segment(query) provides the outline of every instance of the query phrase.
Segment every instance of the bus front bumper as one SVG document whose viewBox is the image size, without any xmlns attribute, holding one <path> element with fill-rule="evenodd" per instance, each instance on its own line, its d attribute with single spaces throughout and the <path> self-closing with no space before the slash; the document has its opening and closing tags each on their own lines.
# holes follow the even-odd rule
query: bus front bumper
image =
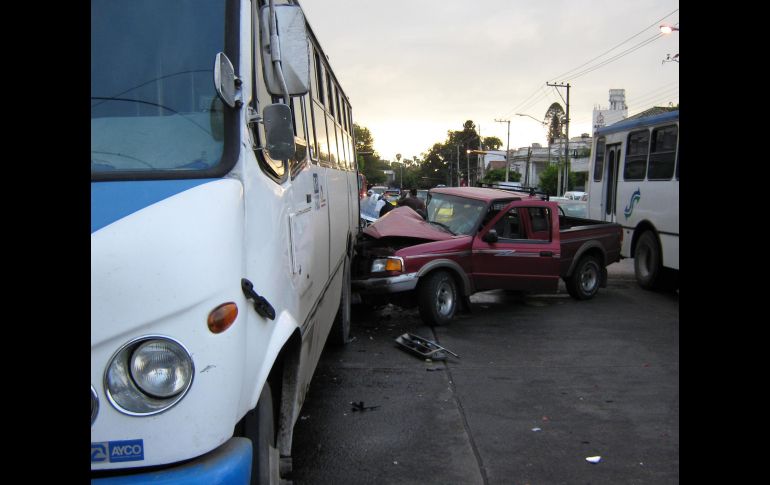
<svg viewBox="0 0 770 485">
<path fill-rule="evenodd" d="M 135 473 L 131 473 L 130 469 L 125 471 L 130 474 L 91 479 L 91 483 L 95 485 L 162 484 L 166 485 L 177 484 L 193 485 L 236 484 L 248 484 L 250 480 L 252 460 L 252 444 L 250 439 L 233 437 L 221 446 L 198 458 L 175 467 Z"/>
</svg>

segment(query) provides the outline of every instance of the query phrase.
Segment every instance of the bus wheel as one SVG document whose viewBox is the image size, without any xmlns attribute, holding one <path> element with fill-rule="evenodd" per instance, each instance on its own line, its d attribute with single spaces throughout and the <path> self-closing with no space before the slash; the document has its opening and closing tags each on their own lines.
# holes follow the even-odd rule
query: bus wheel
<svg viewBox="0 0 770 485">
<path fill-rule="evenodd" d="M 595 256 L 584 256 L 580 260 L 571 276 L 565 281 L 568 292 L 573 298 L 580 300 L 586 300 L 592 298 L 597 292 L 599 288 L 601 280 L 601 265 Z"/>
<path fill-rule="evenodd" d="M 642 288 L 650 290 L 656 288 L 662 267 L 659 247 L 655 236 L 652 231 L 646 231 L 639 237 L 634 256 L 634 262 L 635 276 L 638 283 Z"/>
<path fill-rule="evenodd" d="M 339 308 L 334 321 L 329 338 L 330 342 L 334 345 L 342 346 L 349 342 L 349 338 L 351 319 L 351 271 L 350 256 L 346 256 L 343 268 L 343 281 Z"/>
<path fill-rule="evenodd" d="M 272 394 L 269 382 L 265 383 L 256 408 L 248 413 L 244 418 L 244 435 L 252 441 L 252 468 L 250 484 L 257 485 L 276 484 L 280 483 L 280 456 L 276 445 L 275 422 Z"/>
<path fill-rule="evenodd" d="M 459 297 L 457 286 L 451 274 L 446 271 L 437 271 L 427 275 L 418 288 L 418 304 L 420 315 L 425 322 L 431 325 L 443 325 L 449 322 L 453 317 L 456 311 Z"/>
</svg>

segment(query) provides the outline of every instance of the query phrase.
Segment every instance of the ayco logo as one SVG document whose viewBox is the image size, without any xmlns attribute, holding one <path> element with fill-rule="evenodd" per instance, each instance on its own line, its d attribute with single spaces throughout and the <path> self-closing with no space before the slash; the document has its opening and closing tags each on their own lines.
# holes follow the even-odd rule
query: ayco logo
<svg viewBox="0 0 770 485">
<path fill-rule="evenodd" d="M 144 460 L 143 451 L 143 440 L 129 440 L 125 441 L 120 441 L 97 443 L 91 443 L 91 463 L 108 462 L 118 462 L 137 461 Z"/>
<path fill-rule="evenodd" d="M 107 453 L 108 443 L 91 443 L 91 463 L 106 462 L 108 457 Z"/>
</svg>

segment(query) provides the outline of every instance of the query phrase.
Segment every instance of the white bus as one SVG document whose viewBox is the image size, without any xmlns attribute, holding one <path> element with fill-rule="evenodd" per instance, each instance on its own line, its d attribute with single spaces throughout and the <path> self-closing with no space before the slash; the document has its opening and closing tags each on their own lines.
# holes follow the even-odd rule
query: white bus
<svg viewBox="0 0 770 485">
<path fill-rule="evenodd" d="M 276 483 L 291 467 L 292 431 L 325 342 L 347 343 L 350 323 L 350 266 L 359 213 L 351 105 L 297 2 L 270 0 L 131 0 L 91 0 L 91 483 Z"/>
<path fill-rule="evenodd" d="M 590 218 L 620 223 L 624 229 L 621 256 L 634 259 L 636 280 L 645 289 L 678 287 L 679 253 L 679 162 L 678 153 L 679 109 L 660 114 L 622 121 L 597 130 L 594 137 L 592 164 L 588 182 Z"/>
</svg>

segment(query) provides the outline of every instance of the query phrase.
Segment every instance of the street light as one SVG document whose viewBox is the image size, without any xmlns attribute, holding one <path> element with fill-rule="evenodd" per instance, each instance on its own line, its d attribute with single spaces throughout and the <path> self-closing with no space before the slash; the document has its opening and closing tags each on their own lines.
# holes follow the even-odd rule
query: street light
<svg viewBox="0 0 770 485">
<path fill-rule="evenodd" d="M 544 126 L 548 124 L 547 123 L 536 118 L 530 115 L 526 114 L 516 113 L 517 116 L 526 116 L 531 118 Z"/>
<path fill-rule="evenodd" d="M 467 171 L 466 182 L 466 186 L 471 186 L 470 181 L 470 177 L 469 156 L 471 152 L 471 150 L 470 149 L 466 149 L 466 163 Z"/>
<path fill-rule="evenodd" d="M 530 166 L 529 162 L 532 154 L 532 148 L 531 145 L 528 149 L 527 161 L 525 169 L 526 173 L 525 174 L 525 183 L 529 184 L 530 180 Z M 529 117 L 541 124 L 542 125 L 547 127 L 548 123 L 540 120 L 530 115 L 526 114 L 516 113 L 517 116 L 524 116 Z M 548 152 L 549 154 L 549 164 L 550 162 L 550 142 L 549 144 Z"/>
<path fill-rule="evenodd" d="M 679 31 L 678 27 L 667 24 L 663 24 L 659 26 L 660 30 L 663 34 L 669 34 L 675 31 Z"/>
<path fill-rule="evenodd" d="M 663 34 L 670 34 L 675 31 L 679 31 L 679 27 L 668 24 L 663 24 L 659 26 L 660 30 Z M 675 62 L 679 63 L 679 55 L 678 53 L 673 56 L 667 53 L 667 57 L 662 62 L 663 65 L 666 62 Z"/>
</svg>

